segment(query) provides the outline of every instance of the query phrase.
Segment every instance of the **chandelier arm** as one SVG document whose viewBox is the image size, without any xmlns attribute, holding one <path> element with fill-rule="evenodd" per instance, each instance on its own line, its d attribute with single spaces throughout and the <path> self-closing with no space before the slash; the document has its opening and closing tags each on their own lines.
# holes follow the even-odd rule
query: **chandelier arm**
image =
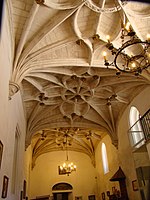
<svg viewBox="0 0 150 200">
<path fill-rule="evenodd" d="M 139 58 L 143 56 L 142 54 L 139 54 L 135 56 L 131 57 L 123 52 L 127 48 L 133 45 L 139 44 L 144 45 L 146 45 L 148 50 L 150 44 L 149 41 L 140 41 L 142 40 L 135 38 L 137 39 L 130 40 L 124 43 L 121 48 L 119 48 L 115 56 L 114 60 L 114 64 L 116 68 L 120 71 L 130 73 L 134 72 L 138 72 L 141 73 L 143 69 L 145 69 L 149 67 L 150 65 L 149 60 L 148 62 L 148 58 L 147 61 L 145 57 L 145 59 L 147 63 L 142 67 L 141 65 L 138 67 L 133 68 L 129 68 L 129 63 L 136 61 L 136 58 Z M 128 64 L 127 65 L 128 68 L 121 69 L 118 65 L 117 62 L 118 56 L 122 54 L 123 56 L 124 54 L 124 57 Z M 145 50 L 145 49 L 142 50 L 145 52 L 144 54 L 146 54 Z"/>
<path fill-rule="evenodd" d="M 116 75 L 119 76 L 121 72 L 134 73 L 137 75 L 141 74 L 142 70 L 148 68 L 150 65 L 149 53 L 148 51 L 150 43 L 150 34 L 147 34 L 147 40 L 145 41 L 141 41 L 141 39 L 137 36 L 130 23 L 126 13 L 120 1 L 115 0 L 115 4 L 119 3 L 122 9 L 122 14 L 118 11 L 121 21 L 121 34 L 122 46 L 118 49 L 116 49 L 110 41 L 110 39 L 107 39 L 108 42 L 106 46 L 108 50 L 110 50 L 114 58 L 113 62 L 110 63 L 106 58 L 107 53 L 103 51 L 104 60 L 104 64 L 107 68 L 110 66 L 115 66 L 116 70 L 117 70 Z M 134 56 L 129 56 L 128 52 L 131 52 L 133 46 L 131 45 L 135 45 L 135 54 L 138 54 Z M 142 53 L 139 51 L 141 50 L 136 47 L 137 44 L 141 44 L 141 46 L 143 49 Z M 109 38 L 109 36 L 106 37 Z"/>
</svg>

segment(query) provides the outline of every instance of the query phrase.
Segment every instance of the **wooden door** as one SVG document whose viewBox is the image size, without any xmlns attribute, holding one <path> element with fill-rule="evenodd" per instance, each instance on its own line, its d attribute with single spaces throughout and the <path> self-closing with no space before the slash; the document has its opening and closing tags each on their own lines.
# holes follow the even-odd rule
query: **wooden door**
<svg viewBox="0 0 150 200">
<path fill-rule="evenodd" d="M 64 193 L 54 193 L 54 200 L 68 200 L 68 193 L 66 192 L 62 192 Z"/>
</svg>

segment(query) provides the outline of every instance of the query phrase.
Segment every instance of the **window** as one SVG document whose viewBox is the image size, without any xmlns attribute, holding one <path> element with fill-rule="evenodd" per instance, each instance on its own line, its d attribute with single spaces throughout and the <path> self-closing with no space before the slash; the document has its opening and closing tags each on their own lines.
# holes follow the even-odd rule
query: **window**
<svg viewBox="0 0 150 200">
<path fill-rule="evenodd" d="M 130 110 L 129 120 L 130 122 L 130 127 L 131 127 L 129 131 L 129 133 L 131 133 L 130 135 L 131 145 L 136 147 L 138 148 L 144 143 L 143 139 L 144 141 L 144 137 L 141 125 L 139 120 L 140 118 L 140 114 L 137 108 L 133 106 L 132 106 Z"/>
<path fill-rule="evenodd" d="M 102 159 L 104 174 L 105 174 L 109 172 L 108 161 L 107 155 L 106 146 L 103 142 L 102 145 Z"/>
</svg>

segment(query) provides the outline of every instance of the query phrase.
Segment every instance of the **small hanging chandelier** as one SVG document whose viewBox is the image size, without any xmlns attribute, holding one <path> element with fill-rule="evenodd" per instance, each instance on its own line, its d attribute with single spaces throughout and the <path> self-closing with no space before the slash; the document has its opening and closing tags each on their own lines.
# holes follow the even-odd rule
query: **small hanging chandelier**
<svg viewBox="0 0 150 200">
<path fill-rule="evenodd" d="M 70 174 L 74 171 L 76 171 L 76 165 L 73 164 L 73 162 L 69 162 L 68 156 L 68 152 L 66 150 L 67 154 L 67 158 L 66 162 L 62 163 L 64 164 L 60 166 L 60 172 L 63 174 L 65 174 L 69 176 L 69 174 Z"/>
<path fill-rule="evenodd" d="M 67 157 L 66 162 L 62 163 L 64 164 L 59 167 L 60 173 L 61 174 L 65 174 L 69 176 L 69 174 L 70 174 L 74 171 L 76 171 L 76 165 L 73 164 L 73 162 L 69 162 L 68 153 L 68 151 L 67 144 L 71 144 L 68 142 L 68 134 L 65 134 L 64 136 L 64 140 L 63 145 L 65 146 L 66 152 L 66 159 Z"/>
</svg>

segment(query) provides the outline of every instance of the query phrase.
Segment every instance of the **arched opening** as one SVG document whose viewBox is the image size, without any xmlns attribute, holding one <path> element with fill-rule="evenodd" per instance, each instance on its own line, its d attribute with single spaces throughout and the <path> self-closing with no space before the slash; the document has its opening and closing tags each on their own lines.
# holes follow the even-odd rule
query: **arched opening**
<svg viewBox="0 0 150 200">
<path fill-rule="evenodd" d="M 74 199 L 72 197 L 72 189 L 73 189 L 72 185 L 68 184 L 70 183 L 61 182 L 63 183 L 59 183 L 55 184 L 52 188 L 52 191 L 54 199 L 55 200 L 70 200 Z"/>
<path fill-rule="evenodd" d="M 144 144 L 144 137 L 142 129 L 140 122 L 140 114 L 137 108 L 133 106 L 132 106 L 130 110 L 129 119 L 130 127 L 129 132 L 131 133 L 130 136 L 131 145 L 136 148 L 138 148 L 142 145 Z"/>
</svg>

